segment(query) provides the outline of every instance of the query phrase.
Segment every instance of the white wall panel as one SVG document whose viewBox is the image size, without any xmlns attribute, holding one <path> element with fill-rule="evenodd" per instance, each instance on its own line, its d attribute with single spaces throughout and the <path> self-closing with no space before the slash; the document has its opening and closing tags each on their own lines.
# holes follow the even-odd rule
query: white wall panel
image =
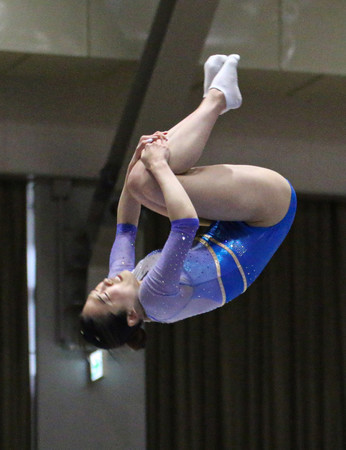
<svg viewBox="0 0 346 450">
<path fill-rule="evenodd" d="M 210 54 L 219 53 L 225 54 L 238 53 L 241 55 L 241 67 L 251 68 L 272 69 L 278 69 L 279 53 L 279 42 L 278 38 L 279 28 L 279 9 L 277 0 L 251 0 L 237 1 L 221 0 L 217 9 L 210 32 L 206 41 L 202 59 L 205 60 Z"/>
<path fill-rule="evenodd" d="M 158 5 L 158 0 L 128 0 L 124 1 L 110 0 L 90 0 L 90 56 L 134 60 L 139 58 L 149 33 L 152 21 Z"/>
<path fill-rule="evenodd" d="M 346 71 L 346 5 L 345 0 L 259 0 L 220 0 L 201 58 L 201 63 L 212 53 L 238 53 L 242 56 L 241 67 L 248 68 L 334 74 L 344 75 Z M 0 51 L 49 55 L 64 55 L 116 59 L 137 60 L 140 56 L 149 33 L 159 0 L 1 0 L 0 5 Z M 7 54 L 1 54 L 0 59 L 0 70 L 9 63 Z M 185 17 L 186 29 L 189 25 L 189 17 Z"/>
<path fill-rule="evenodd" d="M 56 54 L 82 56 L 87 56 L 87 0 L 1 0 L 0 5 L 0 50 L 47 54 Z"/>
<path fill-rule="evenodd" d="M 288 70 L 335 74 L 346 74 L 346 0 L 283 0 L 282 19 L 283 32 L 282 37 L 282 52 L 281 59 L 283 68 Z"/>
</svg>

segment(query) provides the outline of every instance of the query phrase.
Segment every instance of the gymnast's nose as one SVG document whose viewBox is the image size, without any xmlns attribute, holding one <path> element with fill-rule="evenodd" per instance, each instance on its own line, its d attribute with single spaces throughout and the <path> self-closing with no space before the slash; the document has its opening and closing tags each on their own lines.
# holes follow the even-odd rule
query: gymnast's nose
<svg viewBox="0 0 346 450">
<path fill-rule="evenodd" d="M 109 278 L 105 278 L 103 282 L 106 286 L 111 286 L 115 283 L 114 282 L 113 280 Z"/>
</svg>

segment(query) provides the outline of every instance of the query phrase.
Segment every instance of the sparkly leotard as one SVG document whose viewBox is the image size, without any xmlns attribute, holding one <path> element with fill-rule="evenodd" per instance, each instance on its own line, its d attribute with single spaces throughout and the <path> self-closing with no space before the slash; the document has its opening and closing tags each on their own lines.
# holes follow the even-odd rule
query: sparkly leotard
<svg viewBox="0 0 346 450">
<path fill-rule="evenodd" d="M 204 234 L 195 237 L 199 224 L 198 219 L 182 219 L 171 222 L 171 231 L 163 249 L 151 253 L 134 267 L 135 256 L 134 245 L 137 228 L 133 225 L 121 224 L 117 226 L 117 235 L 110 256 L 110 278 L 123 270 L 132 270 L 138 279 L 143 279 L 139 292 L 139 299 L 148 317 L 154 321 L 163 322 L 174 322 L 209 311 L 221 306 L 243 293 L 252 282 L 258 277 L 286 236 L 292 224 L 296 209 L 296 195 L 292 187 L 291 202 L 286 216 L 276 225 L 269 227 L 252 227 L 243 222 L 232 222 L 218 221 L 213 223 Z"/>
</svg>

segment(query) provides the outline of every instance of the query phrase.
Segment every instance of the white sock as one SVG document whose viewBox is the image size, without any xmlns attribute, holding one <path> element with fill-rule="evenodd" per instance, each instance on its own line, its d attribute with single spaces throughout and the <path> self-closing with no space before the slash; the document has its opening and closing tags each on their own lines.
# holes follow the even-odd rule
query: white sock
<svg viewBox="0 0 346 450">
<path fill-rule="evenodd" d="M 221 68 L 225 61 L 226 61 L 227 57 L 226 55 L 211 55 L 207 60 L 204 65 L 204 93 L 203 97 L 206 97 L 207 94 L 210 86 L 214 78 Z"/>
<path fill-rule="evenodd" d="M 227 59 L 220 70 L 215 77 L 212 82 L 209 89 L 214 88 L 220 90 L 224 94 L 226 102 L 226 109 L 221 112 L 221 115 L 231 109 L 235 109 L 240 107 L 242 102 L 242 97 L 238 85 L 237 71 L 237 67 L 240 57 L 239 55 L 234 55 L 234 54 L 227 57 Z"/>
</svg>

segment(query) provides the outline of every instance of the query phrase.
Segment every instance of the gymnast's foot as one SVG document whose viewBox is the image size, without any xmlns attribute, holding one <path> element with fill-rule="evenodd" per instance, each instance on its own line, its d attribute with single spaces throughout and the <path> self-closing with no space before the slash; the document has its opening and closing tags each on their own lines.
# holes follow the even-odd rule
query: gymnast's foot
<svg viewBox="0 0 346 450">
<path fill-rule="evenodd" d="M 214 78 L 221 68 L 222 66 L 225 62 L 228 56 L 224 55 L 211 55 L 207 60 L 204 65 L 204 93 L 203 97 L 206 97 L 211 84 Z"/>
<path fill-rule="evenodd" d="M 240 57 L 241 56 L 233 54 L 228 56 L 222 67 L 213 80 L 209 88 L 210 89 L 216 89 L 220 91 L 224 94 L 226 103 L 226 108 L 220 113 L 222 114 L 226 112 L 231 109 L 235 109 L 240 107 L 242 102 L 242 97 L 238 85 L 237 71 L 237 67 Z"/>
</svg>

